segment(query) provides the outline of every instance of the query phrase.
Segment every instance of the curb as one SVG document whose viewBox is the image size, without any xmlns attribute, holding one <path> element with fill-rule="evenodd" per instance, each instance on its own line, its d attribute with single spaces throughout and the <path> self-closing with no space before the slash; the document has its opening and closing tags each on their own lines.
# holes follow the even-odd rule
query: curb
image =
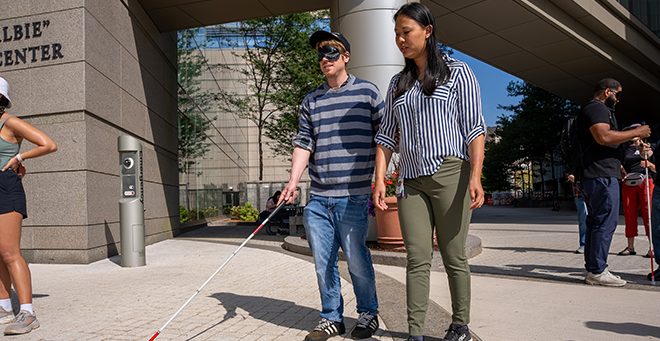
<svg viewBox="0 0 660 341">
<path fill-rule="evenodd" d="M 404 267 L 407 265 L 406 252 L 394 252 L 375 250 L 371 250 L 372 263 L 383 265 L 390 265 Z M 283 248 L 289 251 L 309 256 L 313 256 L 307 242 L 302 240 L 300 236 L 289 236 L 284 239 Z M 468 235 L 465 249 L 467 258 L 470 259 L 478 255 L 482 252 L 482 243 L 481 239 L 473 235 Z M 432 269 L 438 269 L 442 267 L 442 258 L 439 251 L 433 251 Z M 339 259 L 345 261 L 345 257 L 341 248 L 339 251 Z"/>
</svg>

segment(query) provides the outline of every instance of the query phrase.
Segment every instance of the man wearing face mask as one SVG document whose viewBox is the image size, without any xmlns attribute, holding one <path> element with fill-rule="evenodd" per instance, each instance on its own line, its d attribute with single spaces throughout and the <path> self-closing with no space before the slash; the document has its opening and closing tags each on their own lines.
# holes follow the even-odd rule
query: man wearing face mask
<svg viewBox="0 0 660 341">
<path fill-rule="evenodd" d="M 587 229 L 585 239 L 585 267 L 587 271 L 585 282 L 592 285 L 617 286 L 625 285 L 626 281 L 608 271 L 607 258 L 613 235 L 617 226 L 619 211 L 619 182 L 621 178 L 621 152 L 618 145 L 636 137 L 645 138 L 650 136 L 650 127 L 646 125 L 637 127 L 623 132 L 619 131 L 614 113 L 614 107 L 619 101 L 622 91 L 621 83 L 611 78 L 606 78 L 597 83 L 593 98 L 584 105 L 578 117 L 578 131 L 580 135 L 580 143 L 584 152 L 582 168 L 578 173 L 588 214 L 586 219 Z"/>
<path fill-rule="evenodd" d="M 344 306 L 337 264 L 339 247 L 344 253 L 352 281 L 359 316 L 356 327 L 350 335 L 355 339 L 370 338 L 378 328 L 378 305 L 375 282 L 375 273 L 366 240 L 368 229 L 368 204 L 375 164 L 375 137 L 384 109 L 384 102 L 378 88 L 373 84 L 347 73 L 346 68 L 350 55 L 350 45 L 344 36 L 336 32 L 317 31 L 310 38 L 310 45 L 317 51 L 320 68 L 327 80 L 324 84 L 308 93 L 302 103 L 297 136 L 293 140 L 294 148 L 290 181 L 283 190 L 279 200 L 286 198 L 293 201 L 298 194 L 296 190 L 301 176 L 308 163 L 311 181 L 310 198 L 303 214 L 303 220 L 309 245 L 313 255 L 322 305 L 321 318 L 315 329 L 305 337 L 305 341 L 321 341 L 346 332 L 343 313 Z"/>
</svg>

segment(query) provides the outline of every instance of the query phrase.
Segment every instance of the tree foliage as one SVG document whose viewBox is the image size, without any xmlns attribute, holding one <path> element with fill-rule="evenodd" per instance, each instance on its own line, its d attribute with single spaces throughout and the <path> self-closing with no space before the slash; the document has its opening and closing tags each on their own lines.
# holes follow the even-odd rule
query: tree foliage
<svg viewBox="0 0 660 341">
<path fill-rule="evenodd" d="M 194 39 L 200 29 L 190 29 L 177 32 L 178 91 L 178 114 L 179 118 L 178 159 L 179 173 L 189 173 L 193 165 L 210 151 L 210 145 L 207 133 L 211 126 L 211 121 L 216 119 L 209 119 L 206 114 L 214 105 L 213 94 L 201 88 L 201 78 L 203 67 L 206 62 L 204 56 L 200 53 L 198 44 Z"/>
<path fill-rule="evenodd" d="M 512 114 L 499 116 L 495 133 L 500 138 L 498 143 L 491 142 L 486 145 L 486 157 L 484 161 L 484 187 L 488 190 L 509 189 L 505 187 L 514 172 L 521 170 L 521 165 L 525 163 L 536 163 L 542 169 L 545 162 L 553 163 L 556 148 L 559 144 L 561 130 L 568 117 L 577 113 L 579 107 L 568 100 L 526 82 L 510 82 L 507 88 L 508 96 L 522 98 L 518 104 L 498 107 Z M 541 176 L 546 175 L 541 171 Z"/>
<path fill-rule="evenodd" d="M 224 28 L 240 38 L 237 40 L 227 39 L 225 43 L 236 48 L 233 54 L 245 62 L 241 65 L 222 65 L 225 69 L 237 72 L 243 76 L 239 81 L 247 87 L 247 93 L 233 93 L 226 91 L 220 92 L 221 108 L 225 111 L 250 120 L 258 128 L 259 158 L 259 179 L 263 181 L 263 136 L 267 136 L 273 141 L 271 147 L 279 155 L 292 155 L 291 139 L 297 130 L 300 107 L 305 94 L 323 82 L 323 75 L 319 69 L 316 55 L 309 46 L 308 41 L 310 34 L 327 24 L 327 11 L 295 14 L 245 21 L 234 28 Z"/>
</svg>

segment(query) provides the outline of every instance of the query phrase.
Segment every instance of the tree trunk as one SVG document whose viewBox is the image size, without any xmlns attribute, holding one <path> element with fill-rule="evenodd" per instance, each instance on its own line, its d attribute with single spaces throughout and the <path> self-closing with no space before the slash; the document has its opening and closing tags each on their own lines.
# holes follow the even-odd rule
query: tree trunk
<svg viewBox="0 0 660 341">
<path fill-rule="evenodd" d="M 529 198 L 530 200 L 533 199 L 534 184 L 533 183 L 533 161 L 530 161 L 530 165 L 528 169 L 528 173 L 529 187 Z"/>
<path fill-rule="evenodd" d="M 541 185 L 542 194 L 542 198 L 545 198 L 545 194 L 546 192 L 545 188 L 544 175 L 544 160 L 543 158 L 540 162 L 540 169 L 541 181 L 542 187 Z"/>
<path fill-rule="evenodd" d="M 551 166 L 552 174 L 551 172 L 553 186 L 552 187 L 553 192 L 553 196 L 558 195 L 558 186 L 556 190 L 555 189 L 554 181 L 555 177 L 555 173 L 554 158 L 554 152 L 553 150 L 551 157 Z"/>
<path fill-rule="evenodd" d="M 258 137 L 259 157 L 259 180 L 263 182 L 263 156 L 262 135 L 262 130 L 263 128 L 260 124 L 258 127 Z"/>
</svg>

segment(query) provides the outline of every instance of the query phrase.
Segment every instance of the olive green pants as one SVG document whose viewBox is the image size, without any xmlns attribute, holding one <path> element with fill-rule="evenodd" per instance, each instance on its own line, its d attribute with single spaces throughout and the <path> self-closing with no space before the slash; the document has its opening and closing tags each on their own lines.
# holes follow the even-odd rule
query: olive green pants
<svg viewBox="0 0 660 341">
<path fill-rule="evenodd" d="M 407 252 L 407 302 L 409 331 L 410 335 L 423 335 L 429 296 L 430 270 L 433 251 L 433 227 L 436 227 L 437 240 L 448 279 L 453 311 L 452 322 L 461 325 L 467 325 L 469 321 L 471 290 L 470 270 L 465 253 L 465 246 L 471 214 L 469 207 L 471 202 L 468 189 L 470 173 L 469 162 L 456 158 L 446 158 L 439 170 L 434 175 L 404 180 L 405 197 L 398 199 L 398 211 L 402 233 Z"/>
</svg>

